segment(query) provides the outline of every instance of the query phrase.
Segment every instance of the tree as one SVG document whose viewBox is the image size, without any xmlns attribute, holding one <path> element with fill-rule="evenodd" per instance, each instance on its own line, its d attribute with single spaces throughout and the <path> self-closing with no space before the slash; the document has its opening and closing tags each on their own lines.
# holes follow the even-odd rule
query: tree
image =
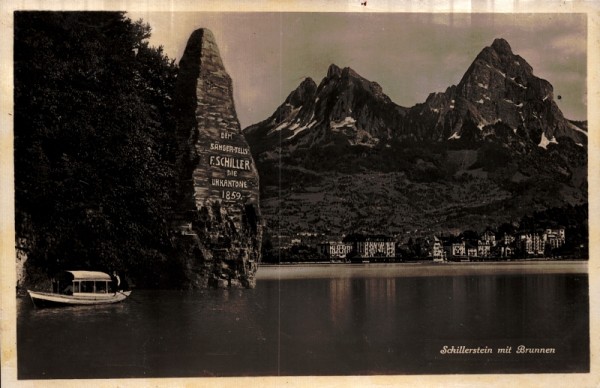
<svg viewBox="0 0 600 388">
<path fill-rule="evenodd" d="M 479 235 L 476 231 L 470 230 L 466 230 L 458 236 L 467 240 L 477 240 L 479 239 Z"/>
<path fill-rule="evenodd" d="M 176 65 L 163 54 L 162 48 L 149 47 L 147 40 L 152 29 L 141 21 L 133 22 L 120 12 L 16 12 L 14 41 L 15 95 L 15 188 L 17 235 L 26 234 L 29 238 L 29 264 L 50 274 L 57 270 L 73 268 L 120 269 L 142 282 L 152 282 L 150 275 L 166 265 L 170 245 L 167 221 L 171 206 L 174 175 L 173 165 L 175 154 L 173 121 L 170 115 L 170 100 L 176 74 Z"/>
<path fill-rule="evenodd" d="M 277 253 L 274 249 L 274 247 L 270 236 L 265 236 L 262 246 L 262 251 L 261 255 L 262 257 L 262 261 L 266 263 L 277 263 L 278 261 L 278 257 Z"/>
</svg>

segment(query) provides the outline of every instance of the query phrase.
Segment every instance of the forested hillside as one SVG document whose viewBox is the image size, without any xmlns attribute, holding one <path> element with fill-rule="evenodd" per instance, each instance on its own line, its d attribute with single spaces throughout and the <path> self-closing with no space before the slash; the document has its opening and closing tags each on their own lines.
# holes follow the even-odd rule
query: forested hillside
<svg viewBox="0 0 600 388">
<path fill-rule="evenodd" d="M 177 68 L 161 49 L 148 46 L 150 27 L 141 21 L 133 22 L 122 12 L 16 12 L 14 34 L 14 146 L 17 249 L 27 255 L 26 271 L 30 282 L 35 282 L 60 269 L 92 268 L 102 270 L 118 270 L 141 284 L 167 284 L 178 269 L 172 265 L 166 266 L 170 248 L 168 221 L 175 178 L 175 148 L 170 96 L 176 78 Z"/>
</svg>

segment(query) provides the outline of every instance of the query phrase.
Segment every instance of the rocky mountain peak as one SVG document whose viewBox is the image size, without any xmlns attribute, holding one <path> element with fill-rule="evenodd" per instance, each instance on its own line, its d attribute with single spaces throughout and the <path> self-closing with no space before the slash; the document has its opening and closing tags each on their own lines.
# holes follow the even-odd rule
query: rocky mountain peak
<svg viewBox="0 0 600 388">
<path fill-rule="evenodd" d="M 300 106 L 305 101 L 313 99 L 317 89 L 317 85 L 311 77 L 306 77 L 302 82 L 288 97 L 285 102 L 290 104 L 293 106 Z"/>
<path fill-rule="evenodd" d="M 317 87 L 312 79 L 305 79 L 287 98 L 269 119 L 245 129 L 245 135 L 253 145 L 253 150 L 260 152 L 270 144 L 290 142 L 294 150 L 299 148 L 308 149 L 324 141 L 339 144 L 361 145 L 372 147 L 391 138 L 393 129 L 398 128 L 406 109 L 393 103 L 389 97 L 384 94 L 381 86 L 364 78 L 349 67 L 341 68 L 332 63 L 328 68 L 327 75 Z"/>
<path fill-rule="evenodd" d="M 544 148 L 550 144 L 560 142 L 560 138 L 570 137 L 575 144 L 585 147 L 587 135 L 564 118 L 553 99 L 552 84 L 535 76 L 530 65 L 521 57 L 513 53 L 511 46 L 505 39 L 497 38 L 490 46 L 483 48 L 467 70 L 459 83 L 449 87 L 443 92 L 430 94 L 425 102 L 408 109 L 398 106 L 384 92 L 380 85 L 365 78 L 349 67 L 341 68 L 335 64 L 330 64 L 326 76 L 316 88 L 313 80 L 306 80 L 294 91 L 269 119 L 248 128 L 246 134 L 253 133 L 259 143 L 259 132 L 268 138 L 288 140 L 296 147 L 310 148 L 329 141 L 333 138 L 340 144 L 347 140 L 350 145 L 379 146 L 392 139 L 408 138 L 441 141 L 480 141 L 498 136 L 498 141 L 521 144 L 521 149 L 538 146 Z"/>
<path fill-rule="evenodd" d="M 342 71 L 342 78 L 363 78 L 355 71 L 349 67 L 345 67 Z"/>
<path fill-rule="evenodd" d="M 494 40 L 491 46 L 485 47 L 478 55 L 467 71 L 459 84 L 461 84 L 469 80 L 473 74 L 478 75 L 483 75 L 490 74 L 495 76 L 500 81 L 508 76 L 512 79 L 516 78 L 525 79 L 533 76 L 533 69 L 523 58 L 513 53 L 512 49 L 506 40 L 500 38 Z"/>
<path fill-rule="evenodd" d="M 318 88 L 318 93 L 324 93 L 330 95 L 334 93 L 338 99 L 344 96 L 342 99 L 348 102 L 348 98 L 353 101 L 356 95 L 371 96 L 369 97 L 386 104 L 391 104 L 396 106 L 383 91 L 382 87 L 376 82 L 371 81 L 365 78 L 353 69 L 349 67 L 345 67 L 341 69 L 337 66 L 333 64 L 329 67 L 327 78 L 326 76 Z M 348 110 L 346 113 L 350 113 Z"/>
<path fill-rule="evenodd" d="M 342 71 L 337 65 L 333 64 L 331 64 L 328 69 L 327 74 L 327 78 L 337 78 L 341 77 Z"/>
<path fill-rule="evenodd" d="M 511 47 L 509 44 L 505 39 L 501 38 L 496 38 L 493 42 L 491 46 L 491 48 L 499 54 L 512 55 L 513 55 Z"/>
<path fill-rule="evenodd" d="M 570 137 L 575 143 L 583 146 L 587 141 L 587 136 L 568 123 L 553 100 L 553 88 L 549 82 L 534 75 L 532 67 L 519 55 L 514 54 L 506 39 L 498 38 L 491 45 L 482 50 L 465 73 L 455 90 L 449 95 L 447 91 L 446 106 L 439 106 L 440 98 L 429 100 L 426 104 L 437 103 L 430 108 L 444 112 L 445 119 L 436 119 L 436 132 L 442 138 L 455 140 L 466 137 L 463 128 L 468 128 L 468 139 L 481 139 L 495 134 L 494 130 L 484 128 L 500 123 L 511 130 L 515 136 L 529 144 L 533 143 L 543 148 L 549 144 L 558 142 L 559 137 Z"/>
<path fill-rule="evenodd" d="M 331 64 L 328 69 L 326 79 L 359 79 L 363 80 L 364 78 L 357 73 L 356 71 L 349 67 L 341 68 L 334 64 Z"/>
</svg>

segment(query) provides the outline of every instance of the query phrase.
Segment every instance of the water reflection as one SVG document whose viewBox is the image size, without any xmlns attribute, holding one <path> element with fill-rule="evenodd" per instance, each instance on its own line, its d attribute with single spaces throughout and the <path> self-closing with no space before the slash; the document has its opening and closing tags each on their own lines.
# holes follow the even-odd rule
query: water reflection
<svg viewBox="0 0 600 388">
<path fill-rule="evenodd" d="M 126 303 L 102 307 L 35 310 L 28 299 L 20 299 L 18 307 L 19 378 L 155 377 L 278 375 L 333 375 L 407 373 L 582 372 L 589 368 L 588 276 L 580 274 L 449 276 L 400 276 L 354 270 L 350 275 L 309 278 L 262 279 L 254 290 L 213 290 L 200 292 L 150 291 L 137 290 Z M 465 345 L 499 347 L 520 345 L 557 347 L 556 355 L 544 358 L 487 356 L 482 358 L 464 357 L 442 358 L 438 350 L 444 345 Z M 98 354 L 110 355 L 98 360 Z"/>
<path fill-rule="evenodd" d="M 332 325 L 338 326 L 343 322 L 349 321 L 350 317 L 351 291 L 351 280 L 347 278 L 345 279 L 331 279 L 329 282 L 329 302 L 330 306 L 329 313 L 329 318 Z"/>
</svg>

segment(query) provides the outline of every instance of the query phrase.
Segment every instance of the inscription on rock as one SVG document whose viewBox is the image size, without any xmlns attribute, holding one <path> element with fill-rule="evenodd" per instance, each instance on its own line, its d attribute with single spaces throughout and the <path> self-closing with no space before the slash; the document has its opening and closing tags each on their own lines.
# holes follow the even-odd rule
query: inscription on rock
<svg viewBox="0 0 600 388">
<path fill-rule="evenodd" d="M 211 189 L 208 198 L 217 199 L 228 202 L 245 202 L 252 196 L 253 190 L 258 189 L 256 177 L 254 173 L 255 169 L 250 153 L 249 149 L 245 144 L 245 140 L 241 134 L 235 134 L 221 131 L 220 138 L 215 141 L 211 141 L 206 148 L 200 150 L 201 155 L 207 160 L 208 169 L 207 174 L 208 184 Z"/>
<path fill-rule="evenodd" d="M 233 99 L 232 82 L 224 67 L 214 38 L 211 32 L 204 28 L 192 33 L 180 62 L 180 66 L 175 97 L 181 178 L 179 190 L 181 198 L 178 220 L 182 234 L 178 240 L 181 257 L 190 287 L 253 287 L 255 275 L 260 258 L 262 231 L 259 208 L 259 188 L 258 173 L 236 115 Z"/>
</svg>

